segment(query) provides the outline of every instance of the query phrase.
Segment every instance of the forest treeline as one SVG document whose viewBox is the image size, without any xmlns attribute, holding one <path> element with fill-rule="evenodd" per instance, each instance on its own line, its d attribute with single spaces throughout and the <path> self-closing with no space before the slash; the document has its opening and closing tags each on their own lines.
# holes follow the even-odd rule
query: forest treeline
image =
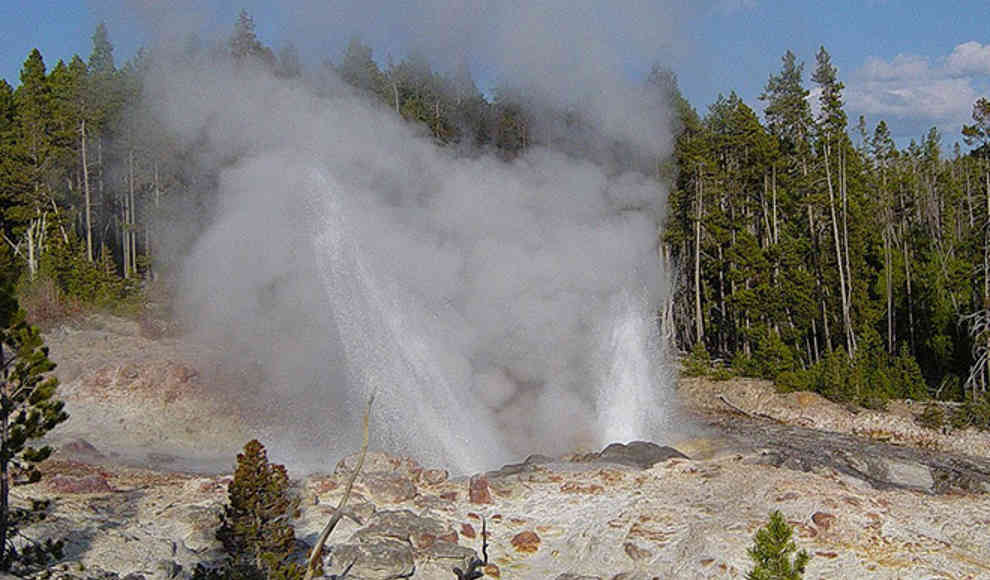
<svg viewBox="0 0 990 580">
<path fill-rule="evenodd" d="M 592 157 L 616 172 L 631 169 L 654 174 L 671 190 L 658 256 L 676 276 L 673 296 L 658 315 L 664 334 L 696 358 L 719 357 L 739 373 L 769 377 L 794 388 L 810 388 L 834 398 L 868 404 L 894 396 L 961 399 L 968 393 L 984 393 L 987 385 L 990 237 L 990 102 L 980 99 L 963 137 L 971 152 L 956 144 L 946 151 L 936 128 L 899 149 L 885 124 L 850 123 L 843 106 L 843 86 L 825 48 L 819 50 L 807 83 L 803 64 L 789 51 L 765 85 L 762 117 L 734 93 L 722 95 L 701 114 L 680 95 L 675 74 L 657 65 L 644 82 L 675 110 L 670 127 L 643 128 L 676 134 L 675 154 L 667 160 L 646 159 L 620 143 L 601 141 L 592 123 L 569 108 L 551 109 L 506 86 L 482 93 L 464 66 L 448 74 L 435 73 L 426 59 L 415 55 L 380 67 L 368 46 L 354 39 L 337 60 L 322 65 L 389 114 L 420 124 L 425 135 L 459 155 L 490 151 L 509 161 L 535 145 Z M 105 25 L 98 26 L 87 61 L 77 56 L 48 68 L 38 49 L 27 55 L 17 88 L 0 80 L 0 265 L 21 271 L 22 295 L 42 287 L 48 308 L 64 299 L 106 306 L 126 301 L 169 267 L 163 232 L 209 219 L 216 174 L 195 164 L 195 152 L 179 147 L 142 102 L 144 76 L 154 57 L 144 50 L 118 68 Z M 228 38 L 211 46 L 191 39 L 185 53 L 265 69 L 288 82 L 306 82 L 298 51 L 289 44 L 276 52 L 257 39 L 251 17 L 242 11 Z"/>
<path fill-rule="evenodd" d="M 780 70 L 770 75 L 763 93 L 764 121 L 734 93 L 719 96 L 703 116 L 681 103 L 682 128 L 675 151 L 676 174 L 664 236 L 664 249 L 680 278 L 668 318 L 679 345 L 701 344 L 745 373 L 766 376 L 798 388 L 811 388 L 836 399 L 871 404 L 893 396 L 923 398 L 928 394 L 954 399 L 986 390 L 987 309 L 990 305 L 990 287 L 987 276 L 990 169 L 987 158 L 990 105 L 984 98 L 974 105 L 974 122 L 961 136 L 975 149 L 964 155 L 958 142 L 947 153 L 936 128 L 898 149 L 885 122 L 868 127 L 862 117 L 851 127 L 843 106 L 843 85 L 824 47 L 816 54 L 810 89 L 804 82 L 804 66 L 791 51 L 784 55 Z M 817 99 L 817 114 L 812 114 L 811 98 Z"/>
</svg>

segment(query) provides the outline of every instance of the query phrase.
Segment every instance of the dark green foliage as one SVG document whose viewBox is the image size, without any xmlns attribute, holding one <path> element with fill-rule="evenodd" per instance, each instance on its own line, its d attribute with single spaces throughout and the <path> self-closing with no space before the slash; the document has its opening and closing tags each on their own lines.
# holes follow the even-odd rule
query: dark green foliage
<svg viewBox="0 0 990 580">
<path fill-rule="evenodd" d="M 940 430 L 945 425 L 946 415 L 941 406 L 937 403 L 934 401 L 927 403 L 922 413 L 916 419 L 919 424 L 927 429 Z"/>
<path fill-rule="evenodd" d="M 298 500 L 290 497 L 288 476 L 284 466 L 269 463 L 263 445 L 256 440 L 251 440 L 237 457 L 237 464 L 233 480 L 228 489 L 229 500 L 217 536 L 229 558 L 222 568 L 211 570 L 204 567 L 197 571 L 198 578 L 209 579 L 269 579 L 290 580 L 303 577 L 303 567 L 291 560 L 295 550 L 295 534 L 289 519 L 297 516 Z"/>
<path fill-rule="evenodd" d="M 44 568 L 54 561 L 60 560 L 64 555 L 64 540 L 55 541 L 49 538 L 39 541 L 35 541 L 19 533 L 20 528 L 42 521 L 46 519 L 51 507 L 51 500 L 32 499 L 30 507 L 11 507 L 10 512 L 10 519 L 11 523 L 8 528 L 8 538 L 19 534 L 21 541 L 18 546 L 10 545 L 7 557 L 10 562 L 10 570 L 16 574 L 25 575 Z"/>
<path fill-rule="evenodd" d="M 884 409 L 888 401 L 893 398 L 923 400 L 928 397 L 926 387 L 917 364 L 904 350 L 896 357 L 890 357 L 876 348 L 863 347 L 854 359 L 850 359 L 842 350 L 835 350 L 827 354 L 822 361 L 805 370 L 784 371 L 773 378 L 778 389 L 783 392 L 807 390 L 816 392 L 829 399 L 837 402 L 852 403 L 873 409 Z"/>
<path fill-rule="evenodd" d="M 0 328 L 7 328 L 18 309 L 18 303 L 14 294 L 14 290 L 18 271 L 11 256 L 7 246 L 0 245 Z"/>
<path fill-rule="evenodd" d="M 753 376 L 772 380 L 784 373 L 793 371 L 796 367 L 795 356 L 792 349 L 784 343 L 778 334 L 771 332 L 764 332 L 760 337 L 752 357 L 747 357 L 740 351 L 733 360 L 732 368 L 746 376 Z"/>
<path fill-rule="evenodd" d="M 801 580 L 811 556 L 805 550 L 795 553 L 797 548 L 793 538 L 793 531 L 780 512 L 776 510 L 770 513 L 770 522 L 755 533 L 753 547 L 748 549 L 748 554 L 756 566 L 745 576 L 749 580 Z"/>
<path fill-rule="evenodd" d="M 18 473 L 18 479 L 27 482 L 36 482 L 42 477 L 37 465 L 49 457 L 53 450 L 50 446 L 32 447 L 29 443 L 40 438 L 69 417 L 63 409 L 64 404 L 55 397 L 58 380 L 49 374 L 55 367 L 36 327 L 27 325 L 24 311 L 17 311 L 11 317 L 7 327 L 0 331 L 0 427 L 3 431 L 0 446 L 0 569 L 9 570 L 16 564 L 29 567 L 47 561 L 48 557 L 58 555 L 62 545 L 55 543 L 31 544 L 17 548 L 11 541 L 19 527 L 29 522 L 29 517 L 43 511 L 43 505 L 29 511 L 11 509 L 9 503 L 9 486 L 11 473 Z"/>
<path fill-rule="evenodd" d="M 949 424 L 955 429 L 964 429 L 969 427 L 973 427 L 982 430 L 990 430 L 990 398 L 986 395 L 981 395 L 974 397 L 969 397 L 960 405 L 952 410 L 949 417 Z"/>
<path fill-rule="evenodd" d="M 86 304 L 103 309 L 111 309 L 122 302 L 138 296 L 140 289 L 133 281 L 119 277 L 114 266 L 105 261 L 110 258 L 104 253 L 102 261 L 90 262 L 86 259 L 84 246 L 72 235 L 67 243 L 57 240 L 42 260 L 40 266 L 40 276 L 50 278 L 65 295 L 79 300 Z"/>
<path fill-rule="evenodd" d="M 47 458 L 53 451 L 49 446 L 35 448 L 28 446 L 27 442 L 40 438 L 69 417 L 63 410 L 64 404 L 54 396 L 59 381 L 49 374 L 56 366 L 48 357 L 48 351 L 37 328 L 26 324 L 24 311 L 19 311 L 13 317 L 9 326 L 0 333 L 0 339 L 5 351 L 2 360 L 2 393 L 0 397 L 0 422 L 8 426 L 0 451 L 0 463 L 15 466 L 24 470 L 29 480 L 37 481 L 40 476 L 35 465 Z"/>
<path fill-rule="evenodd" d="M 231 54 L 236 63 L 242 63 L 251 62 L 264 65 L 270 69 L 274 69 L 276 62 L 275 56 L 271 49 L 260 42 L 255 33 L 255 24 L 253 18 L 242 8 L 235 24 L 233 33 L 228 42 Z"/>
<path fill-rule="evenodd" d="M 711 368 L 711 361 L 708 353 L 703 343 L 699 341 L 695 343 L 689 355 L 683 359 L 683 370 L 682 375 L 690 377 L 707 376 Z"/>
</svg>

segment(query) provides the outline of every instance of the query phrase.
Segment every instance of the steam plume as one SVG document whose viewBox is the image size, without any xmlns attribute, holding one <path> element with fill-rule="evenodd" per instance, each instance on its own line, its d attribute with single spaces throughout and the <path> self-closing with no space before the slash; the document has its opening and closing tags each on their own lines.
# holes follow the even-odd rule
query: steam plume
<svg viewBox="0 0 990 580">
<path fill-rule="evenodd" d="M 653 3 L 633 3 L 627 18 L 603 17 L 598 2 L 456 3 L 423 0 L 414 3 L 424 18 L 408 18 L 405 36 L 414 49 L 478 59 L 488 56 L 503 82 L 524 91 L 533 103 L 574 109 L 597 128 L 585 151 L 533 148 L 511 164 L 488 155 L 458 156 L 435 146 L 414 126 L 341 87 L 318 94 L 303 84 L 276 79 L 264 72 L 205 63 L 155 66 L 146 84 L 149 101 L 182 143 L 203 153 L 201 163 L 218 168 L 220 205 L 217 218 L 197 241 L 184 266 L 180 306 L 208 340 L 220 340 L 264 371 L 266 388 L 255 394 L 269 419 L 259 427 L 278 452 L 299 464 L 322 462 L 355 446 L 357 414 L 370 389 L 379 393 L 374 429 L 381 446 L 463 471 L 484 468 L 534 452 L 555 453 L 596 446 L 615 438 L 658 437 L 667 418 L 653 314 L 666 289 L 656 251 L 663 204 L 663 188 L 643 172 L 619 172 L 596 153 L 617 142 L 640 159 L 656 159 L 670 152 L 669 119 L 660 97 L 625 79 L 616 31 L 627 34 L 624 50 L 659 50 L 664 41 L 651 37 L 642 20 L 650 17 L 660 26 L 669 21 Z"/>
</svg>

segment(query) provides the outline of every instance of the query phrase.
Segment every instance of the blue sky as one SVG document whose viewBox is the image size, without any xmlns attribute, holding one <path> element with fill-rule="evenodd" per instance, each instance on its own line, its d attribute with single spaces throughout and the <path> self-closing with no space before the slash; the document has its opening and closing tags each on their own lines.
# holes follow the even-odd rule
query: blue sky
<svg viewBox="0 0 990 580">
<path fill-rule="evenodd" d="M 596 26 L 606 27 L 625 75 L 639 77 L 658 59 L 669 62 L 678 73 L 684 94 L 702 114 L 719 92 L 736 91 L 753 109 L 762 109 L 758 97 L 770 74 L 779 70 L 780 58 L 788 48 L 806 63 L 805 78 L 808 87 L 818 45 L 825 45 L 846 86 L 845 99 L 851 123 L 862 113 L 871 127 L 884 118 L 901 144 L 937 125 L 946 144 L 954 142 L 976 99 L 990 93 L 990 2 L 969 0 L 949 3 L 887 0 L 833 0 L 829 2 L 750 0 L 711 0 L 707 2 L 624 0 L 589 9 Z M 158 37 L 178 38 L 195 29 L 203 38 L 228 34 L 238 10 L 243 6 L 255 17 L 260 38 L 276 48 L 291 38 L 311 63 L 338 57 L 350 36 L 358 33 L 382 59 L 388 53 L 399 59 L 413 44 L 426 45 L 433 56 L 443 59 L 458 35 L 477 36 L 477 28 L 461 27 L 456 18 L 485 21 L 488 0 L 405 0 L 401 1 L 297 0 L 276 3 L 248 0 L 239 3 L 211 1 L 105 0 L 22 1 L 0 0 L 0 75 L 16 87 L 21 65 L 32 47 L 40 48 L 49 66 L 78 52 L 84 59 L 90 52 L 90 35 L 100 20 L 107 22 L 118 63 L 132 56 L 139 45 L 153 45 Z M 498 61 L 476 45 L 470 60 L 479 86 L 494 82 Z"/>
</svg>

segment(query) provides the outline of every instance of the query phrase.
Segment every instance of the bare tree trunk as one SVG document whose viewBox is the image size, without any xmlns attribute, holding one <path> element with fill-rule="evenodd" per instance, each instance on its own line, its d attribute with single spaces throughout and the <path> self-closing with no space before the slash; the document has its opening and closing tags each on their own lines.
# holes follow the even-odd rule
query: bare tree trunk
<svg viewBox="0 0 990 580">
<path fill-rule="evenodd" d="M 128 209 L 129 207 L 129 222 L 131 227 L 129 231 L 132 273 L 136 276 L 138 271 L 137 264 L 137 240 L 136 217 L 136 208 L 135 193 L 133 171 L 133 149 L 130 154 L 131 175 L 130 180 Z"/>
<path fill-rule="evenodd" d="M 154 163 L 154 172 L 153 176 L 154 182 L 154 207 L 155 209 L 154 218 L 146 218 L 145 229 L 145 251 L 147 259 L 147 271 L 149 280 L 154 280 L 155 276 L 155 272 L 153 266 L 153 258 L 151 232 L 152 226 L 156 224 L 159 216 L 161 192 L 159 174 L 159 164 L 157 158 Z"/>
<path fill-rule="evenodd" d="M 676 344 L 676 337 L 674 313 L 674 300 L 675 298 L 673 288 L 670 288 L 665 298 L 661 316 L 661 336 L 665 347 L 674 347 Z M 662 272 L 671 272 L 671 250 L 669 244 L 662 244 L 661 249 L 661 256 Z"/>
<path fill-rule="evenodd" d="M 847 352 L 851 357 L 854 353 L 854 347 L 848 305 L 846 283 L 844 272 L 843 261 L 835 204 L 835 197 L 829 158 L 830 145 L 826 144 L 824 151 L 825 155 L 825 162 L 826 178 L 829 197 L 829 206 L 837 266 L 839 276 L 841 305 L 844 331 L 846 340 Z"/>
<path fill-rule="evenodd" d="M 814 222 L 814 215 L 810 203 L 807 207 L 809 229 L 809 237 L 814 247 L 813 257 L 815 272 L 816 291 L 821 302 L 821 310 L 823 322 L 823 330 L 824 348 L 825 352 L 829 352 L 832 348 L 828 320 L 828 311 L 826 297 L 822 281 L 822 271 L 818 256 L 819 242 L 818 237 L 815 233 Z M 815 334 L 817 342 L 817 331 Z"/>
<path fill-rule="evenodd" d="M 887 349 L 889 354 L 894 355 L 896 340 L 895 333 L 893 303 L 892 251 L 894 218 L 892 197 L 887 196 L 886 170 L 881 166 L 881 186 L 880 197 L 883 201 L 884 229 L 883 233 L 884 253 L 885 284 L 887 328 Z"/>
<path fill-rule="evenodd" d="M 38 269 L 37 246 L 35 230 L 37 229 L 38 220 L 32 219 L 29 223 L 25 233 L 27 242 L 27 261 L 29 277 L 32 281 L 37 273 Z"/>
<path fill-rule="evenodd" d="M 855 331 L 852 325 L 851 316 L 853 288 L 853 281 L 849 251 L 848 218 L 848 195 L 846 165 L 846 160 L 844 149 L 840 149 L 840 173 L 841 183 L 840 190 L 843 215 L 842 219 L 843 223 L 843 239 L 844 253 L 847 287 L 847 299 L 846 304 L 849 333 L 849 338 L 853 351 L 850 355 L 851 357 L 857 348 L 857 343 Z"/>
<path fill-rule="evenodd" d="M 718 254 L 717 258 L 718 262 L 718 293 L 720 320 L 717 326 L 717 331 L 716 335 L 717 347 L 719 352 L 729 352 L 730 348 L 728 342 L 728 332 L 730 328 L 728 310 L 726 304 L 725 273 L 726 267 L 731 268 L 731 265 L 726 265 L 722 246 L 718 245 Z M 729 293 L 735 293 L 731 289 Z"/>
<path fill-rule="evenodd" d="M 123 195 L 122 212 L 122 235 L 121 246 L 123 251 L 124 279 L 129 278 L 133 267 L 132 261 L 130 237 L 131 236 L 130 225 L 130 215 L 129 204 L 133 191 L 134 183 L 133 160 L 133 151 L 130 151 L 128 157 L 128 191 Z"/>
<path fill-rule="evenodd" d="M 774 244 L 779 243 L 779 234 L 777 212 L 777 199 L 776 176 L 776 166 L 772 165 L 772 185 L 771 189 L 772 193 L 772 239 Z"/>
<path fill-rule="evenodd" d="M 700 266 L 701 244 L 701 227 L 703 215 L 703 187 L 701 170 L 699 165 L 697 170 L 696 193 L 696 210 L 694 266 L 695 306 L 696 330 L 696 341 L 701 343 L 704 339 L 704 330 L 702 316 L 701 291 L 701 271 Z"/>
<path fill-rule="evenodd" d="M 973 228 L 975 224 L 974 219 L 973 203 L 972 200 L 970 178 L 970 172 L 967 170 L 965 170 L 966 184 L 966 196 L 968 212 L 968 219 L 969 227 Z"/>
<path fill-rule="evenodd" d="M 990 312 L 990 169 L 985 173 L 986 193 L 986 220 L 984 226 L 984 277 L 983 300 L 983 307 L 986 312 Z M 990 384 L 990 365 L 986 365 L 984 379 L 981 386 L 981 391 L 985 393 L 988 384 Z M 986 352 L 990 354 L 990 332 L 986 332 Z"/>
<path fill-rule="evenodd" d="M 86 123 L 84 118 L 81 122 L 80 134 L 82 170 L 83 176 L 83 184 L 85 203 L 85 222 L 87 249 L 87 258 L 89 262 L 93 262 L 92 215 L 92 205 L 87 156 L 87 142 Z"/>
<path fill-rule="evenodd" d="M 884 254 L 886 291 L 887 341 L 887 349 L 889 354 L 894 354 L 895 343 L 893 309 L 892 272 L 892 264 L 890 232 L 889 224 L 885 229 L 883 238 L 884 244 Z"/>
<path fill-rule="evenodd" d="M 912 354 L 916 353 L 915 346 L 915 331 L 913 311 L 912 286 L 911 283 L 910 257 L 909 241 L 907 237 L 907 232 L 902 230 L 903 242 L 902 240 L 906 283 L 906 293 L 908 314 L 909 332 Z"/>
<path fill-rule="evenodd" d="M 7 534 L 9 523 L 9 469 L 8 461 L 5 457 L 8 445 L 9 417 L 4 413 L 0 418 L 0 445 L 2 449 L 0 455 L 0 564 L 7 561 Z M 0 378 L 0 384 L 3 407 L 7 407 L 8 390 L 10 386 L 7 381 L 8 372 L 6 367 L 7 363 L 4 355 L 2 342 L 0 342 L 0 367 L 2 374 Z M 1 567 L 5 570 L 10 568 L 6 566 Z"/>
</svg>

